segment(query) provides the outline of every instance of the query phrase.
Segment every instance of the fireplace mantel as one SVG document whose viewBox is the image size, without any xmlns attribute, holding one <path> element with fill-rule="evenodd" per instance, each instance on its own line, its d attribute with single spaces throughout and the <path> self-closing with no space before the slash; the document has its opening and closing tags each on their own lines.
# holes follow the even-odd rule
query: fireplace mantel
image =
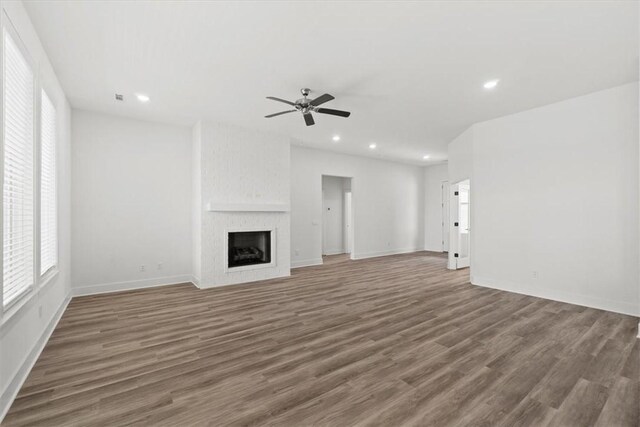
<svg viewBox="0 0 640 427">
<path fill-rule="evenodd" d="M 206 204 L 206 210 L 214 212 L 289 212 L 290 208 L 289 204 L 279 203 L 216 203 L 210 202 Z"/>
</svg>

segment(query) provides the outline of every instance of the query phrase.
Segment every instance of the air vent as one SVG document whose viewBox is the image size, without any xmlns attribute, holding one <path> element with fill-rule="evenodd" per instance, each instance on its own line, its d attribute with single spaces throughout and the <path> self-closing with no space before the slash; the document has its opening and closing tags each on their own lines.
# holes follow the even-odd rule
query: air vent
<svg viewBox="0 0 640 427">
<path fill-rule="evenodd" d="M 123 95 L 121 94 L 115 94 L 115 99 L 119 101 L 123 101 Z"/>
</svg>

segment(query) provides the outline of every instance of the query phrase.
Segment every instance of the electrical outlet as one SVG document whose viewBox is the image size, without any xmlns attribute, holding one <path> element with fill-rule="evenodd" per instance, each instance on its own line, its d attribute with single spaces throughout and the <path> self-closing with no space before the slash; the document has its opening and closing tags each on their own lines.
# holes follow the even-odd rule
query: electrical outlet
<svg viewBox="0 0 640 427">
<path fill-rule="evenodd" d="M 299 256 L 299 251 L 297 248 L 294 252 L 295 256 Z"/>
<path fill-rule="evenodd" d="M 140 272 L 145 272 L 145 265 L 141 265 L 140 268 Z"/>
<path fill-rule="evenodd" d="M 532 278 L 534 279 L 538 279 L 538 272 L 536 271 L 532 271 Z"/>
<path fill-rule="evenodd" d="M 162 270 L 163 266 L 162 263 L 158 263 L 157 265 L 157 269 L 160 270 Z"/>
</svg>

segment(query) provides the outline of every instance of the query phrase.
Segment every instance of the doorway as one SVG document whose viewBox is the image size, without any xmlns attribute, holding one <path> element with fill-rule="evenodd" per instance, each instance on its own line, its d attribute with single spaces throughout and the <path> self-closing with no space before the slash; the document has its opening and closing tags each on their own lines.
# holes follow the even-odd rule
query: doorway
<svg viewBox="0 0 640 427">
<path fill-rule="evenodd" d="M 450 241 L 449 264 L 449 269 L 457 269 L 469 267 L 470 263 L 471 205 L 471 195 L 470 180 L 467 179 L 450 186 L 450 196 Z"/>
<path fill-rule="evenodd" d="M 348 177 L 343 177 L 324 175 L 322 177 L 322 207 L 323 211 L 322 218 L 322 255 L 352 254 L 353 250 L 353 226 L 352 179 Z"/>
</svg>

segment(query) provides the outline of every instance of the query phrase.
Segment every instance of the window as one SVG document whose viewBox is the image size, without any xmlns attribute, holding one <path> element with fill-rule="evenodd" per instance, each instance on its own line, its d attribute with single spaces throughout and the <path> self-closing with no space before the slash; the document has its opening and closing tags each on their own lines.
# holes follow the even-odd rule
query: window
<svg viewBox="0 0 640 427">
<path fill-rule="evenodd" d="M 40 191 L 40 272 L 42 276 L 57 265 L 57 214 L 56 191 L 56 111 L 44 89 L 41 93 L 41 119 L 40 126 L 41 152 Z"/>
<path fill-rule="evenodd" d="M 3 277 L 2 294 L 3 308 L 7 307 L 32 288 L 34 281 L 34 158 L 34 76 L 30 65 L 13 38 L 7 30 L 7 26 L 3 26 L 3 127 L 3 267 Z"/>
</svg>

